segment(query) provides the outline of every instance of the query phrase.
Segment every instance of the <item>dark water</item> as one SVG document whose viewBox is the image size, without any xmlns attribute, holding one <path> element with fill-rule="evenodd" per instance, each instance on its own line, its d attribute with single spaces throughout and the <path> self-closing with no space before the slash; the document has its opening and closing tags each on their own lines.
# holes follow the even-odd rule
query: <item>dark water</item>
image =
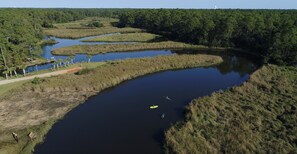
<svg viewBox="0 0 297 154">
<path fill-rule="evenodd" d="M 140 77 L 123 83 L 113 88 L 108 89 L 89 99 L 83 104 L 74 109 L 67 114 L 64 119 L 56 123 L 46 136 L 44 143 L 37 146 L 35 152 L 38 154 L 63 154 L 67 153 L 71 154 L 82 153 L 98 153 L 109 154 L 116 153 L 141 154 L 145 153 L 150 154 L 155 154 L 162 153 L 162 144 L 164 137 L 164 130 L 168 129 L 175 122 L 183 120 L 185 106 L 193 99 L 202 96 L 208 95 L 215 91 L 238 85 L 248 79 L 250 73 L 257 68 L 256 64 L 249 60 L 233 54 L 227 54 L 223 56 L 225 62 L 217 66 L 162 72 Z M 159 108 L 152 110 L 148 107 L 152 105 L 159 105 Z M 169 96 L 173 101 L 166 100 L 164 96 Z M 163 120 L 160 116 L 164 113 L 166 114 Z"/>
<path fill-rule="evenodd" d="M 41 56 L 42 57 L 49 60 L 54 59 L 56 60 L 61 59 L 65 60 L 69 56 L 61 56 L 53 55 L 51 52 L 53 49 L 70 46 L 77 45 L 98 44 L 121 44 L 136 43 L 134 42 L 81 42 L 84 40 L 95 37 L 96 36 L 91 36 L 93 37 L 87 37 L 79 39 L 65 39 L 53 37 L 46 38 L 49 39 L 53 39 L 60 43 L 58 43 L 53 45 L 46 45 L 42 47 L 43 52 Z M 91 61 L 94 62 L 99 62 L 109 60 L 125 59 L 130 58 L 152 57 L 154 56 L 161 55 L 165 55 L 172 54 L 171 50 L 149 50 L 145 51 L 141 51 L 125 52 L 113 53 L 99 54 L 92 56 Z M 26 70 L 29 72 L 46 69 L 53 68 L 53 63 L 48 63 L 50 64 L 45 64 L 41 65 L 28 67 Z M 73 62 L 75 63 L 80 62 L 84 62 L 88 61 L 87 55 L 85 54 L 77 54 L 74 58 Z M 113 34 L 104 34 L 107 35 L 115 35 Z"/>
</svg>

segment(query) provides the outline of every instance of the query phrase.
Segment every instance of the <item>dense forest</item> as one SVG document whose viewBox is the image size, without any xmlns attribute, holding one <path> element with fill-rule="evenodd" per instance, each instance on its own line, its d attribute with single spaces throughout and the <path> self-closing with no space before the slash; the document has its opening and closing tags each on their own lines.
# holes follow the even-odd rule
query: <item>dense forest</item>
<svg viewBox="0 0 297 154">
<path fill-rule="evenodd" d="M 246 51 L 255 53 L 262 56 L 265 63 L 267 62 L 282 65 L 297 65 L 297 10 L 190 10 L 146 9 L 139 9 L 137 10 L 129 10 L 119 16 L 120 20 L 119 26 L 130 26 L 148 29 L 153 32 L 165 34 L 172 39 L 194 44 L 206 45 L 210 47 L 232 47 L 244 49 Z"/>
<path fill-rule="evenodd" d="M 72 21 L 82 19 L 88 17 L 98 16 L 107 17 L 116 17 L 120 10 L 114 9 L 14 9 L 9 8 L 5 9 L 0 9 L 0 71 L 4 74 L 10 74 L 17 69 L 22 69 L 26 67 L 24 62 L 29 62 L 40 55 L 41 49 L 38 43 L 43 37 L 42 31 L 42 27 L 53 27 L 52 23 L 59 23 Z"/>
</svg>

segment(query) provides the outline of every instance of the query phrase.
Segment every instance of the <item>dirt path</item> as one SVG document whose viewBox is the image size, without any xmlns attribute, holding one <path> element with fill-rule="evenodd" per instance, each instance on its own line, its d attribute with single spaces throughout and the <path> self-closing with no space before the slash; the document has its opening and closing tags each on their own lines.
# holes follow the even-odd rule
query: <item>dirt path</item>
<svg viewBox="0 0 297 154">
<path fill-rule="evenodd" d="M 21 81 L 33 79 L 36 77 L 42 78 L 47 77 L 55 76 L 63 74 L 76 72 L 82 69 L 81 67 L 76 67 L 74 68 L 63 70 L 47 73 L 36 75 L 25 77 L 13 79 L 8 80 L 4 80 L 0 81 L 0 85 L 2 85 L 16 82 Z"/>
</svg>

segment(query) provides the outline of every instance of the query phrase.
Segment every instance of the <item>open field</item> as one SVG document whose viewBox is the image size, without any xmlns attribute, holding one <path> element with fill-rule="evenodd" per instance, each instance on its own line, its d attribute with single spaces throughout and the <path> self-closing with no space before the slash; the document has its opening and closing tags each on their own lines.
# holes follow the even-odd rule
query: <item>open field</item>
<svg viewBox="0 0 297 154">
<path fill-rule="evenodd" d="M 84 42 L 146 42 L 151 41 L 160 37 L 162 36 L 160 36 L 155 34 L 147 33 L 125 33 L 127 34 L 122 34 L 106 36 L 100 36 L 93 38 L 85 40 L 82 41 Z"/>
<path fill-rule="evenodd" d="M 186 118 L 185 122 L 177 124 L 166 132 L 166 143 L 165 145 L 167 153 L 297 153 L 297 147 L 296 143 L 297 139 L 297 71 L 297 67 L 282 67 L 271 65 L 264 66 L 251 75 L 250 79 L 242 85 L 220 93 L 214 93 L 209 96 L 193 100 L 187 109 Z"/>
<path fill-rule="evenodd" d="M 35 84 L 28 82 L 17 88 L 12 89 L 4 95 L 0 95 L 0 123 L 4 125 L 0 125 L 0 153 L 18 153 L 22 152 L 29 153 L 35 144 L 41 141 L 43 137 L 57 119 L 61 118 L 69 111 L 73 108 L 82 103 L 89 97 L 105 89 L 116 85 L 124 81 L 140 76 L 151 73 L 173 69 L 178 69 L 202 66 L 207 66 L 216 64 L 222 62 L 222 58 L 218 56 L 204 55 L 171 55 L 169 56 L 160 56 L 152 58 L 129 59 L 122 61 L 112 61 L 100 66 L 93 68 L 83 69 L 80 73 L 72 74 L 67 74 L 49 78 L 44 78 L 41 83 Z M 37 137 L 37 139 L 31 142 L 24 136 L 32 130 Z M 20 134 L 20 140 L 19 144 L 16 144 L 11 135 L 12 130 Z"/>
<path fill-rule="evenodd" d="M 67 47 L 66 47 L 55 49 L 51 52 L 56 55 L 66 55 L 85 54 L 97 54 L 111 52 L 118 52 L 144 50 L 165 49 L 211 49 L 207 47 L 199 45 L 192 45 L 184 43 L 178 42 L 169 41 L 165 41 L 163 42 L 145 43 L 125 44 L 109 44 L 89 45 L 78 45 Z M 224 48 L 215 48 L 218 49 L 226 49 Z"/>
<path fill-rule="evenodd" d="M 141 29 L 128 27 L 122 28 L 114 27 L 113 24 L 114 23 L 118 22 L 118 19 L 110 18 L 86 18 L 88 19 L 80 20 L 68 23 L 64 23 L 54 24 L 55 28 L 47 28 L 43 29 L 43 30 L 46 35 L 59 37 L 62 38 L 74 38 L 72 39 L 80 38 L 88 36 L 92 36 L 104 34 L 115 33 L 125 33 L 138 32 L 142 32 L 143 30 Z M 98 28 L 92 28 L 84 26 L 84 25 L 93 20 L 99 20 L 103 25 L 102 27 Z"/>
</svg>

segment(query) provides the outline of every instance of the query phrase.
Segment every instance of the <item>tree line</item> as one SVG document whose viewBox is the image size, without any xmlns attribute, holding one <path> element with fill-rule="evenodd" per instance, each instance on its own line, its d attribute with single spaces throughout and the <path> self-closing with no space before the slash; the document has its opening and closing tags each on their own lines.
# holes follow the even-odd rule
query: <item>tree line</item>
<svg viewBox="0 0 297 154">
<path fill-rule="evenodd" d="M 22 9 L 4 8 L 0 10 L 0 73 L 8 77 L 8 75 L 12 76 L 13 72 L 15 75 L 17 70 L 23 70 L 27 67 L 25 64 L 40 56 L 41 50 L 40 45 L 37 43 L 43 38 L 42 29 L 44 27 L 52 27 L 52 23 L 59 23 L 73 21 L 82 19 L 88 17 L 98 16 L 107 17 L 115 17 L 119 14 L 119 10 L 115 9 L 28 9 L 30 8 Z M 99 23 L 91 23 L 95 26 L 100 26 Z"/>
<path fill-rule="evenodd" d="M 282 65 L 297 65 L 297 10 L 191 10 L 169 9 L 135 9 L 133 10 L 126 10 L 118 16 L 120 20 L 119 25 L 120 27 L 128 26 L 144 28 L 156 33 L 160 33 L 172 39 L 193 44 L 197 44 L 206 45 L 210 47 L 231 47 L 244 49 L 251 53 L 255 53 L 263 57 L 264 62 L 272 63 Z"/>
</svg>

